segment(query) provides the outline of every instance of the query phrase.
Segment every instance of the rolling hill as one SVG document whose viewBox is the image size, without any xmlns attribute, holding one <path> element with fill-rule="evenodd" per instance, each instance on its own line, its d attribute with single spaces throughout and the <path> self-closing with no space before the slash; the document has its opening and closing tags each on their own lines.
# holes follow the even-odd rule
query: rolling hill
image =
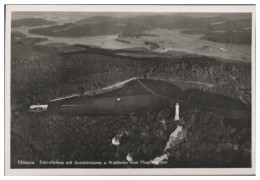
<svg viewBox="0 0 260 180">
<path fill-rule="evenodd" d="M 23 18 L 25 19 L 12 20 L 11 25 L 12 27 L 27 26 L 33 26 L 46 25 L 50 25 L 55 24 L 57 23 L 53 21 L 49 21 L 41 18 Z"/>
<path fill-rule="evenodd" d="M 62 37 L 82 37 L 86 36 L 107 35 L 122 35 L 125 37 L 131 37 L 135 34 L 139 34 L 146 30 L 157 28 L 170 29 L 182 29 L 199 30 L 220 31 L 243 30 L 246 28 L 251 27 L 251 20 L 250 15 L 246 14 L 238 19 L 230 18 L 228 14 L 224 15 L 215 14 L 214 16 L 206 17 L 196 16 L 194 17 L 183 14 L 175 14 L 173 15 L 160 15 L 142 16 L 126 18 L 119 18 L 103 16 L 97 16 L 85 18 L 82 19 L 73 23 L 70 23 L 57 26 L 58 25 L 45 28 L 39 28 L 31 30 L 30 29 L 30 33 L 38 34 L 42 35 Z"/>
</svg>

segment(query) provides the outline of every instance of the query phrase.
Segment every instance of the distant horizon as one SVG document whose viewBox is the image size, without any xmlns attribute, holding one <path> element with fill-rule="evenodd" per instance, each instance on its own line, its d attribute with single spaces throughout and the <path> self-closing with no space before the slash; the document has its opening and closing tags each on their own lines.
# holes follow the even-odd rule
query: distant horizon
<svg viewBox="0 0 260 180">
<path fill-rule="evenodd" d="M 220 13 L 218 12 L 214 13 L 210 12 L 104 12 L 79 12 L 75 11 L 73 12 L 69 12 L 63 11 L 65 12 L 44 11 L 34 12 L 36 11 L 15 11 L 17 12 L 12 12 L 12 20 L 15 20 L 29 18 L 47 18 L 53 16 L 63 17 L 67 17 L 74 21 L 81 19 L 86 18 L 97 16 L 104 16 L 116 18 L 127 18 L 143 16 L 168 15 L 185 16 L 189 17 L 198 18 L 215 17 L 223 15 L 228 15 L 232 14 L 237 16 L 232 16 L 229 18 L 240 18 L 251 19 L 251 13 L 247 13 L 229 12 Z"/>
</svg>

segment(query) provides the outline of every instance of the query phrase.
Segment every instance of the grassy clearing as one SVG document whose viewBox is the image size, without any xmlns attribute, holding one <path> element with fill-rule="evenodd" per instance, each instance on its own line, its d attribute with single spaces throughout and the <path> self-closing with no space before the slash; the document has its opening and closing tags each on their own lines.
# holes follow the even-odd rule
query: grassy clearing
<svg viewBox="0 0 260 180">
<path fill-rule="evenodd" d="M 61 106 L 61 112 L 67 114 L 95 114 L 99 115 L 106 114 L 127 114 L 133 112 L 141 111 L 156 110 L 168 107 L 168 101 L 157 96 L 149 95 L 141 95 L 137 96 L 126 96 L 122 97 L 106 98 L 93 98 L 85 99 L 86 101 L 82 104 L 70 104 L 70 103 Z M 120 100 L 116 99 L 120 98 Z"/>
</svg>

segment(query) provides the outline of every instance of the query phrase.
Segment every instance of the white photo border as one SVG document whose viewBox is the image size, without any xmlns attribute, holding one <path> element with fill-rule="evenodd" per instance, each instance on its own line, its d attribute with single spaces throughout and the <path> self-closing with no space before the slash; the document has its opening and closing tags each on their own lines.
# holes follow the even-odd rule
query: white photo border
<svg viewBox="0 0 260 180">
<path fill-rule="evenodd" d="M 255 52 L 256 36 L 255 27 L 256 23 L 255 18 L 256 10 L 255 5 L 6 5 L 5 8 L 5 174 L 8 175 L 255 175 L 255 159 L 256 155 L 255 148 L 256 138 L 255 105 L 255 90 L 256 86 L 255 71 Z M 10 79 L 11 71 L 10 67 L 11 55 L 11 13 L 15 11 L 54 11 L 58 12 L 65 11 L 101 12 L 199 12 L 216 13 L 227 12 L 231 13 L 239 12 L 252 13 L 252 46 L 251 50 L 252 80 L 252 148 L 251 154 L 252 162 L 252 168 L 165 168 L 137 169 L 139 168 L 131 169 L 106 169 L 102 168 L 98 169 L 68 169 L 70 168 L 62 169 L 55 168 L 49 169 L 11 169 L 10 166 L 10 116 Z"/>
</svg>

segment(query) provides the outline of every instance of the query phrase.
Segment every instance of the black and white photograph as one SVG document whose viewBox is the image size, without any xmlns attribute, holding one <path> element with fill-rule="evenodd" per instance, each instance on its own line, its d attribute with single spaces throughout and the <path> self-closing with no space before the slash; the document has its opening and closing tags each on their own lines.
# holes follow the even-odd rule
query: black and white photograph
<svg viewBox="0 0 260 180">
<path fill-rule="evenodd" d="M 255 88 L 255 5 L 219 6 L 179 6 L 169 5 L 165 6 L 109 5 L 66 5 L 41 5 L 6 5 L 6 46 L 5 72 L 6 84 L 6 111 L 5 128 L 7 148 L 6 167 L 10 173 L 23 170 L 39 171 L 61 169 L 65 174 L 77 170 L 93 174 L 92 170 L 110 170 L 117 173 L 133 170 L 142 174 L 155 174 L 164 170 L 171 174 L 183 169 L 195 174 L 197 168 L 203 168 L 202 173 L 208 173 L 207 169 L 223 169 L 222 173 L 229 174 L 228 170 L 234 174 L 246 173 L 253 174 L 255 166 Z"/>
</svg>

